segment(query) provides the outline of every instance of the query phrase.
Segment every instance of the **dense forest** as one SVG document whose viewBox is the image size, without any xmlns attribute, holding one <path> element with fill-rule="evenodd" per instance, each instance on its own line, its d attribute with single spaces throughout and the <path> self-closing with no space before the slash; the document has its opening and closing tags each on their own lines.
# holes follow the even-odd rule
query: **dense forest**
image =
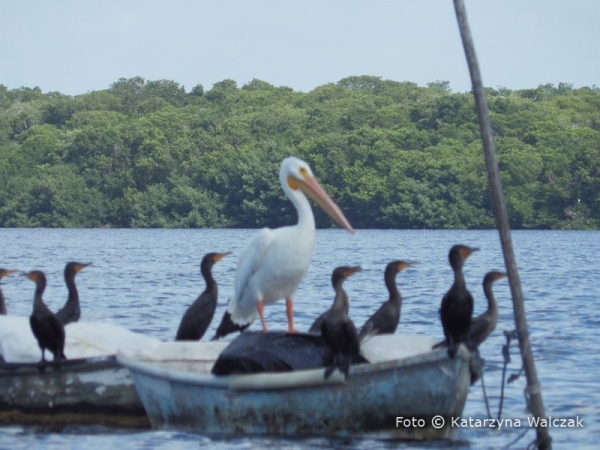
<svg viewBox="0 0 600 450">
<path fill-rule="evenodd" d="M 188 91 L 172 80 L 149 81 L 139 77 L 118 80 L 107 89 L 72 97 L 56 92 L 43 93 L 39 88 L 8 89 L 0 84 L 0 227 L 257 227 L 290 224 L 296 216 L 279 185 L 278 174 L 280 159 L 291 154 L 308 161 L 319 180 L 356 228 L 385 228 L 478 229 L 495 227 L 473 98 L 470 93 L 452 93 L 447 82 L 434 82 L 425 87 L 368 76 L 349 77 L 304 93 L 255 79 L 239 88 L 234 80 L 222 80 L 206 91 L 200 84 Z M 600 229 L 600 88 L 575 88 L 565 83 L 523 90 L 487 89 L 500 170 L 513 229 Z M 316 209 L 318 226 L 331 228 L 332 222 Z"/>
</svg>

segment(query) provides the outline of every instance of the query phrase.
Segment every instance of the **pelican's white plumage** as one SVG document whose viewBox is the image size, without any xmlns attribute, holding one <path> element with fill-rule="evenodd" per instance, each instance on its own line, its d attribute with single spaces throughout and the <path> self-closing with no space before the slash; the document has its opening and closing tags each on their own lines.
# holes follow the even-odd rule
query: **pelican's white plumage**
<svg viewBox="0 0 600 450">
<path fill-rule="evenodd" d="M 290 226 L 273 230 L 266 228 L 261 230 L 250 243 L 241 255 L 236 270 L 234 288 L 235 295 L 229 305 L 228 310 L 234 323 L 246 323 L 255 319 L 258 315 L 257 300 L 261 298 L 264 304 L 271 304 L 282 298 L 292 298 L 299 284 L 307 273 L 311 256 L 314 248 L 315 236 L 314 230 L 303 233 L 302 238 L 297 238 Z"/>
<path fill-rule="evenodd" d="M 313 213 L 305 193 L 315 200 L 334 221 L 351 233 L 353 229 L 339 208 L 317 182 L 308 164 L 296 157 L 288 157 L 282 161 L 279 177 L 282 188 L 298 212 L 298 224 L 273 229 L 265 228 L 257 233 L 239 257 L 234 280 L 234 294 L 215 337 L 221 337 L 233 331 L 241 329 L 253 322 L 259 315 L 264 331 L 267 331 L 262 310 L 264 304 L 271 304 L 282 298 L 286 299 L 289 331 L 293 331 L 293 319 L 292 304 L 294 294 L 308 270 L 315 243 L 315 222 Z"/>
</svg>

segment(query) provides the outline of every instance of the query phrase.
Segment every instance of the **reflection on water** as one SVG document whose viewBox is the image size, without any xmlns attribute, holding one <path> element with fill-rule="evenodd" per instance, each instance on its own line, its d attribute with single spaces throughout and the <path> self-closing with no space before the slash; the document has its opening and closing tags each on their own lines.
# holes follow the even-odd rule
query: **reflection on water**
<svg viewBox="0 0 600 450">
<path fill-rule="evenodd" d="M 70 260 L 94 263 L 77 276 L 82 306 L 82 320 L 107 321 L 166 340 L 172 340 L 182 314 L 203 288 L 198 265 L 204 253 L 232 251 L 233 255 L 222 260 L 212 270 L 221 290 L 217 316 L 206 335 L 212 336 L 232 291 L 236 258 L 256 230 L 78 230 L 0 229 L 3 248 L 0 267 L 23 270 L 42 269 L 49 279 L 45 299 L 51 310 L 57 310 L 67 298 L 62 275 L 64 264 Z M 579 448 L 595 447 L 600 434 L 600 391 L 596 375 L 600 369 L 598 311 L 600 290 L 597 284 L 600 265 L 600 232 L 569 232 L 525 231 L 512 234 L 524 294 L 534 354 L 547 411 L 556 417 L 584 417 L 584 429 L 555 428 L 550 431 L 557 448 L 571 441 Z M 354 237 L 341 230 L 320 230 L 310 271 L 296 294 L 295 319 L 298 329 L 308 329 L 314 318 L 331 304 L 333 296 L 329 275 L 337 265 L 362 265 L 363 271 L 344 282 L 351 301 L 350 316 L 359 326 L 387 298 L 382 278 L 385 265 L 393 259 L 417 260 L 420 264 L 400 274 L 397 281 L 404 298 L 400 332 L 442 336 L 438 313 L 441 298 L 452 282 L 452 273 L 447 262 L 447 252 L 454 243 L 464 243 L 482 249 L 468 260 L 464 268 L 468 285 L 475 297 L 475 315 L 486 309 L 480 282 L 487 271 L 504 267 L 498 235 L 495 231 L 440 231 L 358 230 Z M 122 446 L 128 448 L 184 448 L 205 444 L 219 449 L 276 447 L 283 448 L 348 448 L 447 447 L 447 442 L 417 444 L 363 440 L 237 438 L 227 440 L 186 433 L 109 429 L 101 427 L 70 427 L 60 430 L 14 426 L 0 428 L 0 447 L 18 449 L 42 446 L 46 448 L 77 448 Z M 502 279 L 493 286 L 501 310 L 498 329 L 480 348 L 486 362 L 485 382 L 493 414 L 497 409 L 503 360 L 500 347 L 506 342 L 502 331 L 514 329 L 508 281 Z M 504 446 L 523 433 L 524 429 L 458 429 L 456 446 L 477 448 Z M 22 277 L 9 277 L 2 283 L 9 314 L 30 315 L 34 286 Z M 523 392 L 525 381 L 523 376 L 506 388 L 502 418 L 523 419 L 527 417 Z M 486 418 L 481 385 L 473 385 L 463 416 Z M 264 309 L 271 329 L 286 328 L 285 306 L 282 301 Z M 520 367 L 518 348 L 514 347 L 508 373 L 515 373 Z M 522 448 L 536 436 L 532 429 L 516 446 Z"/>
</svg>

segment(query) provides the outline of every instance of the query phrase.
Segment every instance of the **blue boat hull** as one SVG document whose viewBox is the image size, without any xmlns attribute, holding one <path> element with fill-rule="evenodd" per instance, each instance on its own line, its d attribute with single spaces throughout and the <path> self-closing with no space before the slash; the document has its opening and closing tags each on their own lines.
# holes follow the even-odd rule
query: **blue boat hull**
<svg viewBox="0 0 600 450">
<path fill-rule="evenodd" d="M 340 374 L 325 382 L 322 369 L 288 373 L 241 375 L 224 377 L 171 370 L 165 365 L 136 361 L 119 356 L 119 362 L 130 369 L 139 396 L 154 428 L 192 431 L 213 435 L 271 435 L 294 436 L 370 437 L 413 439 L 439 439 L 452 437 L 451 418 L 462 414 L 470 384 L 470 353 L 462 346 L 454 359 L 449 358 L 445 349 L 403 359 L 352 366 L 348 381 Z M 440 415 L 445 423 L 436 422 L 432 419 Z"/>
</svg>

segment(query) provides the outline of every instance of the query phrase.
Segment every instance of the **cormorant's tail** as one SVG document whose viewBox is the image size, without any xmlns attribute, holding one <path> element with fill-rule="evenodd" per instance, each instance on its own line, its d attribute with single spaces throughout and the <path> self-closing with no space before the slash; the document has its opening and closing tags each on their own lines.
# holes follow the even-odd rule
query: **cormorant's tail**
<svg viewBox="0 0 600 450">
<path fill-rule="evenodd" d="M 55 361 L 66 360 L 68 359 L 65 354 L 63 349 L 59 349 L 54 353 L 53 353 Z"/>
<path fill-rule="evenodd" d="M 210 340 L 216 340 L 225 336 L 228 334 L 238 331 L 243 331 L 249 327 L 250 323 L 243 325 L 239 325 L 234 323 L 231 319 L 231 314 L 227 310 L 222 318 L 221 322 L 216 331 L 215 336 Z"/>
<path fill-rule="evenodd" d="M 477 346 L 471 342 L 470 336 L 466 333 L 459 338 L 454 340 L 450 338 L 450 342 L 448 344 L 448 354 L 450 358 L 454 358 L 458 350 L 459 345 L 462 343 L 466 346 L 469 351 L 473 352 L 477 350 Z"/>
<path fill-rule="evenodd" d="M 447 341 L 448 340 L 444 340 L 440 342 L 439 342 L 432 346 L 432 349 L 437 349 L 446 346 L 448 344 Z"/>
<path fill-rule="evenodd" d="M 53 361 L 59 363 L 62 361 L 69 359 L 65 356 L 64 349 L 57 349 L 56 352 L 52 352 L 53 356 Z M 42 360 L 45 365 L 46 361 L 44 359 Z"/>
<path fill-rule="evenodd" d="M 325 371 L 324 377 L 326 381 L 329 378 L 336 368 L 340 370 L 344 374 L 346 378 L 348 377 L 351 360 L 351 356 L 347 354 L 341 353 L 334 354 L 332 363 Z"/>
<path fill-rule="evenodd" d="M 309 329 L 308 333 L 316 333 L 320 334 L 321 332 L 321 325 L 323 321 L 323 315 L 321 315 L 315 320 Z"/>
<path fill-rule="evenodd" d="M 459 344 L 453 342 L 448 345 L 448 349 L 447 351 L 450 358 L 454 358 L 458 349 L 458 346 Z"/>
<path fill-rule="evenodd" d="M 358 339 L 360 343 L 366 342 L 367 340 L 376 335 L 379 334 L 379 329 L 374 327 L 372 321 L 368 320 L 361 328 L 358 333 Z"/>
</svg>

